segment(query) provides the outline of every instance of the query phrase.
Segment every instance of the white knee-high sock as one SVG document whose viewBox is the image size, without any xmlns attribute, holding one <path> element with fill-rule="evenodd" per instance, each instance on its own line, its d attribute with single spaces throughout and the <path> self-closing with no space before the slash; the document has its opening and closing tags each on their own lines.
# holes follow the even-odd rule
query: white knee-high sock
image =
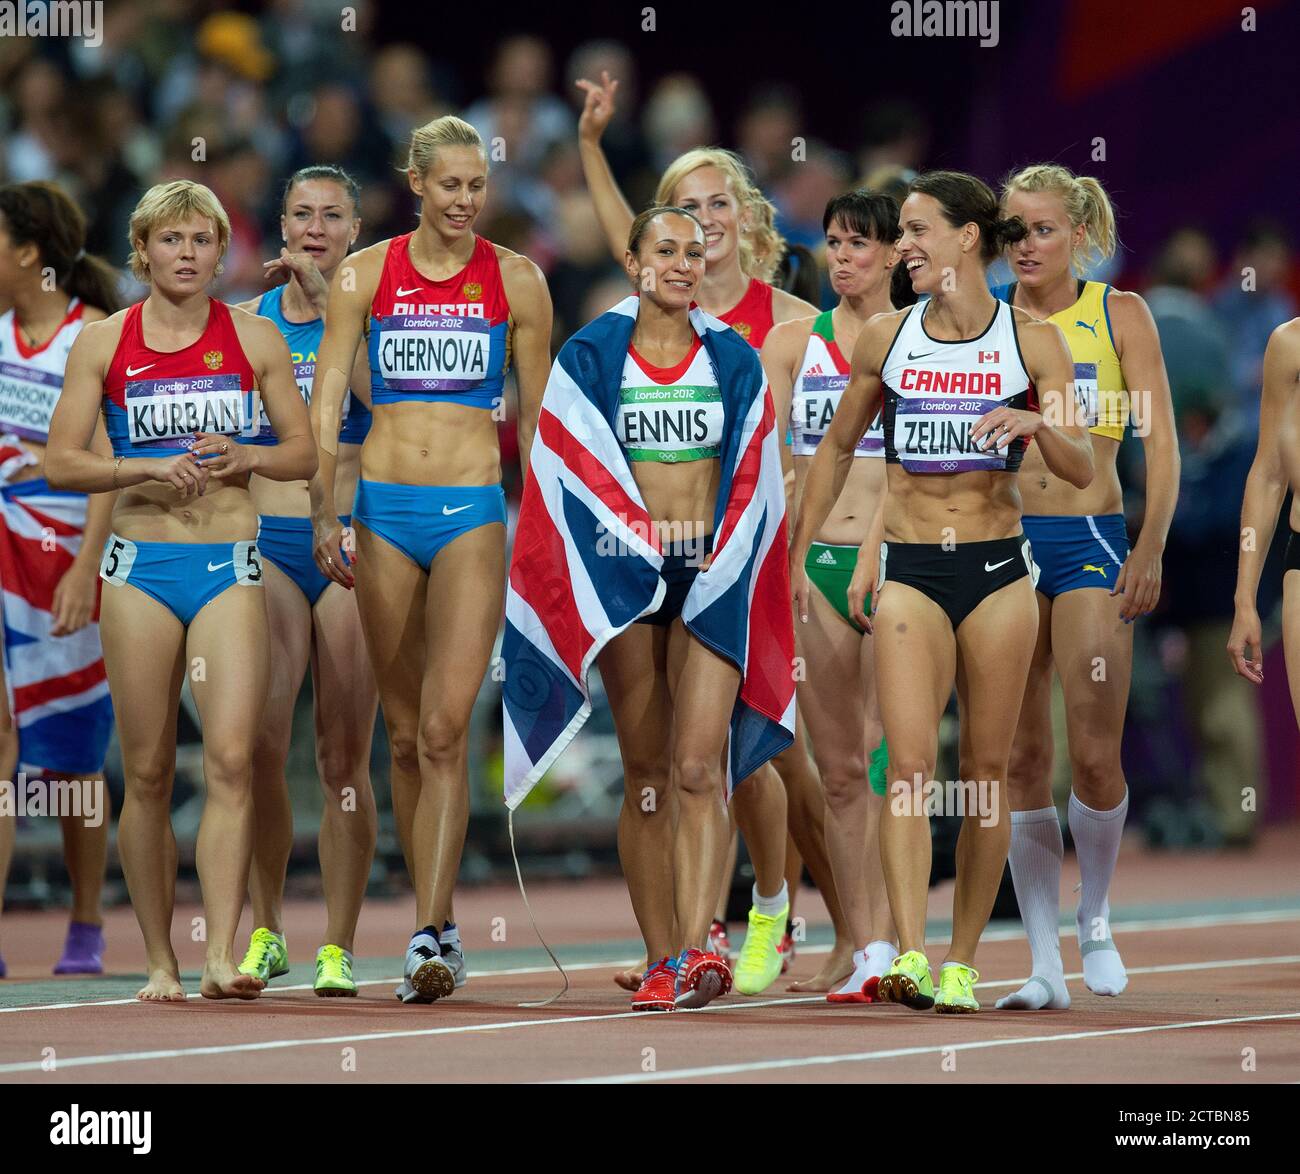
<svg viewBox="0 0 1300 1174">
<path fill-rule="evenodd" d="M 1009 859 L 1015 890 L 1031 952 L 1033 977 L 1020 990 L 997 1001 L 997 1008 L 1014 1010 L 1065 1009 L 1071 1004 L 1064 979 L 1059 944 L 1059 887 L 1064 847 L 1058 816 L 1054 807 L 1012 813 L 1012 832 Z"/>
<path fill-rule="evenodd" d="M 1083 804 L 1072 791 L 1070 798 L 1068 819 L 1080 868 L 1081 888 L 1076 920 L 1086 985 L 1093 993 L 1101 995 L 1118 995 L 1126 988 L 1127 975 L 1110 933 L 1108 892 L 1117 859 L 1128 806 L 1128 791 L 1116 807 L 1106 811 L 1097 811 Z"/>
</svg>

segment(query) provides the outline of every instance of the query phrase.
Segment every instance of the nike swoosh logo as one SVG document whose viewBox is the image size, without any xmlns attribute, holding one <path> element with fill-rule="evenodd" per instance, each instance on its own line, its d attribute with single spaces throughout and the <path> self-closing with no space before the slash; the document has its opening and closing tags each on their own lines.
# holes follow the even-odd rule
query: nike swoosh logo
<svg viewBox="0 0 1300 1174">
<path fill-rule="evenodd" d="M 464 505 L 460 507 L 450 508 L 444 505 L 442 509 L 444 516 L 450 516 L 463 511 L 464 510 L 471 508 L 471 505 Z"/>
<path fill-rule="evenodd" d="M 398 288 L 395 293 L 395 297 L 400 297 L 407 296 L 419 291 L 424 287 L 414 287 L 410 289 L 404 289 Z"/>
<path fill-rule="evenodd" d="M 986 560 L 985 567 L 986 572 L 990 572 L 999 568 L 1014 560 L 1009 558 L 997 564 L 989 565 Z"/>
<path fill-rule="evenodd" d="M 232 565 L 233 560 L 228 561 L 215 565 L 208 561 L 207 568 L 208 572 L 213 572 L 225 567 Z"/>
<path fill-rule="evenodd" d="M 157 363 L 152 363 L 147 365 L 134 369 L 129 366 L 126 369 L 126 377 L 132 377 L 149 369 Z"/>
<path fill-rule="evenodd" d="M 907 355 L 909 361 L 913 361 L 917 359 L 931 355 L 936 352 L 927 352 L 916 354 L 909 352 L 908 357 Z"/>
</svg>

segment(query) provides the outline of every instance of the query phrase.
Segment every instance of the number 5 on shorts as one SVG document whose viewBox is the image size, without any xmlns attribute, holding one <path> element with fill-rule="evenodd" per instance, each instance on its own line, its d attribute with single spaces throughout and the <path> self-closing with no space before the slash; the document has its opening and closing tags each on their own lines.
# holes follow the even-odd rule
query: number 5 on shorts
<svg viewBox="0 0 1300 1174">
<path fill-rule="evenodd" d="M 263 573 L 260 557 L 255 541 L 247 540 L 236 543 L 234 549 L 234 559 L 235 575 L 237 583 L 248 586 L 262 586 Z"/>
<path fill-rule="evenodd" d="M 100 569 L 100 577 L 113 585 L 121 585 L 127 582 L 133 565 L 137 550 L 134 543 L 111 533 L 105 546 Z"/>
</svg>

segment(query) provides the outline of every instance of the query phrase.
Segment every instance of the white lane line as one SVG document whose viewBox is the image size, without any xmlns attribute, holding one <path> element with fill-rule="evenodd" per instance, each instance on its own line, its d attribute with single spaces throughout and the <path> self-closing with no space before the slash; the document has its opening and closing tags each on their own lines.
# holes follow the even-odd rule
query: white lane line
<svg viewBox="0 0 1300 1174">
<path fill-rule="evenodd" d="M 1127 922 L 1112 922 L 1112 927 L 1125 933 L 1278 923 L 1300 920 L 1300 907 L 1290 909 L 1207 915 L 1187 915 Z M 0 1014 L 135 1005 L 140 1001 L 131 997 L 105 1000 L 72 1001 L 47 1004 L 0 1007 Z M 509 977 L 556 973 L 551 964 L 497 969 L 485 968 L 471 970 L 471 977 Z M 565 969 L 572 972 L 627 968 L 640 963 L 640 957 L 617 960 L 566 964 Z M 981 943 L 1025 940 L 1023 929 L 999 928 L 986 931 L 981 938 Z M 266 994 L 313 990 L 313 983 L 268 986 Z M 798 953 L 802 955 L 818 955 L 830 953 L 832 945 L 799 945 Z M 399 986 L 402 977 L 357 981 L 357 986 L 384 985 Z M 949 938 L 927 939 L 927 946 L 950 944 Z M 1076 934 L 1070 926 L 1061 926 L 1059 937 L 1064 938 Z M 1014 983 L 997 984 L 981 983 L 982 988 L 997 985 L 1021 985 L 1027 977 Z M 197 992 L 187 993 L 187 999 L 202 998 Z M 1079 978 L 1082 974 L 1065 977 Z"/>
<path fill-rule="evenodd" d="M 295 1039 L 130 1053 L 113 1053 L 58 1060 L 60 1068 L 161 1059 L 167 1059 L 375 1040 L 453 1035 L 564 1024 L 586 1023 L 662 1015 L 662 1012 L 610 1012 L 597 1014 L 475 1024 L 394 1032 L 373 1032 L 360 1035 Z M 1198 971 L 1244 966 L 1300 964 L 1300 955 L 1283 956 L 1247 958 L 1129 968 L 1128 975 Z M 731 1011 L 812 1003 L 825 1004 L 825 995 L 813 995 L 723 1003 L 685 1014 Z M 42 1061 L 28 1061 L 0 1065 L 0 1074 L 42 1070 Z M 1027 980 L 1020 978 L 979 984 L 980 991 L 998 987 L 1017 987 Z M 1083 978 L 1082 972 L 1064 976 L 1069 980 Z M 1011 1016 L 1028 1013 L 1006 1012 Z"/>
<path fill-rule="evenodd" d="M 59 1070 L 73 1067 L 274 1050 L 321 1045 L 464 1034 L 522 1028 L 663 1016 L 664 1012 L 632 1011 L 462 1025 L 436 1028 L 323 1037 L 262 1041 L 246 1043 L 61 1058 L 56 1062 Z M 818 996 L 752 1001 L 718 1005 L 712 1008 L 678 1011 L 676 1015 L 825 1001 L 823 994 Z M 0 1064 L 0 1074 L 42 1070 L 42 1060 Z"/>
<path fill-rule="evenodd" d="M 139 1004 L 141 1000 L 132 997 L 127 998 L 6 1007 L 0 1007 L 0 1014 L 24 1012 L 60 1010 L 94 1007 L 126 1006 Z M 471 971 L 470 978 L 479 978 L 556 973 L 552 965 L 498 969 L 476 969 Z M 571 972 L 632 967 L 641 959 L 622 960 L 569 964 L 564 968 Z M 314 989 L 314 983 L 268 985 L 263 994 L 272 995 L 287 992 L 310 991 Z M 356 986 L 399 986 L 404 978 L 398 977 L 356 981 Z M 203 998 L 196 992 L 187 992 L 186 1000 L 194 1000 Z M 814 947 L 806 952 L 829 951 L 829 947 Z"/>
<path fill-rule="evenodd" d="M 776 1059 L 646 1073 L 639 1072 L 603 1077 L 579 1078 L 547 1082 L 562 1084 L 631 1084 L 732 1075 L 755 1072 L 884 1060 L 896 1058 L 1014 1046 L 1057 1043 L 1100 1038 L 1258 1022 L 1300 1019 L 1300 1012 L 1293 1012 L 1180 1022 L 1176 1023 L 992 1040 L 787 1059 Z"/>
</svg>

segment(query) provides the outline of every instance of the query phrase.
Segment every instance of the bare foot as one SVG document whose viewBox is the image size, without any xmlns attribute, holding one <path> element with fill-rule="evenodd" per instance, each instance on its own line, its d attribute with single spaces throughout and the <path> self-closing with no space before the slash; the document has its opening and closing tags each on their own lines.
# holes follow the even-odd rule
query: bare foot
<svg viewBox="0 0 1300 1174">
<path fill-rule="evenodd" d="M 159 968 L 150 972 L 147 984 L 137 992 L 136 998 L 141 1001 L 154 1001 L 158 1002 L 185 1001 L 186 995 L 180 981 L 177 968 Z"/>
<path fill-rule="evenodd" d="M 792 992 L 821 993 L 827 992 L 841 985 L 854 971 L 852 951 L 847 948 L 843 949 L 835 948 L 819 971 L 811 978 L 791 983 L 786 989 Z"/>
<path fill-rule="evenodd" d="M 200 985 L 200 993 L 204 998 L 215 999 L 235 998 L 247 1000 L 257 999 L 266 984 L 261 979 L 240 973 L 231 962 L 221 966 L 205 965 Z"/>
<path fill-rule="evenodd" d="M 617 971 L 614 975 L 614 980 L 618 986 L 633 993 L 639 989 L 643 975 L 649 963 L 643 959 L 637 966 L 627 970 Z"/>
</svg>

